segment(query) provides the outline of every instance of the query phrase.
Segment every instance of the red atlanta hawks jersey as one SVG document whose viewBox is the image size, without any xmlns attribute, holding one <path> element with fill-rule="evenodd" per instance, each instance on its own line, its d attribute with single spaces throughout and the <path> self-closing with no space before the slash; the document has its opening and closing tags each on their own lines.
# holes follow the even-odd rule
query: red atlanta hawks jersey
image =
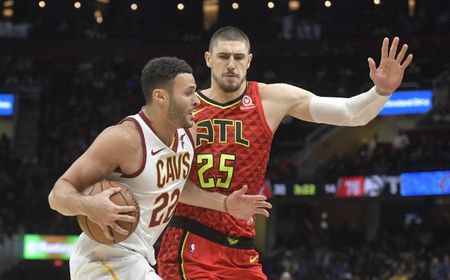
<svg viewBox="0 0 450 280">
<path fill-rule="evenodd" d="M 272 133 L 265 119 L 257 82 L 248 82 L 246 90 L 240 97 L 225 104 L 220 104 L 208 98 L 200 92 L 197 94 L 201 102 L 195 112 L 196 132 L 195 154 L 191 169 L 190 178 L 195 184 L 205 190 L 222 192 L 227 195 L 245 185 L 249 187 L 248 194 L 258 194 L 264 182 L 266 169 L 268 161 L 272 139 Z M 179 203 L 176 209 L 176 215 L 187 217 L 219 231 L 229 236 L 242 237 L 255 237 L 254 225 L 248 225 L 246 221 L 236 219 L 225 213 L 187 205 Z"/>
</svg>

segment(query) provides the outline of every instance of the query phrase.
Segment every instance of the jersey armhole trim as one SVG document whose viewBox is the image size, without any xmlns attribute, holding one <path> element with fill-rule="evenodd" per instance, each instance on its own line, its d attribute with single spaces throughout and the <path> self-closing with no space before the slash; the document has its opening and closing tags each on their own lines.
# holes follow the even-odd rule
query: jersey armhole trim
<svg viewBox="0 0 450 280">
<path fill-rule="evenodd" d="M 146 147 L 144 134 L 142 128 L 137 120 L 133 118 L 129 117 L 128 117 L 124 119 L 119 123 L 123 123 L 125 121 L 130 121 L 134 123 L 138 130 L 140 135 L 143 152 L 143 157 L 142 162 L 140 167 L 137 171 L 130 174 L 125 174 L 127 173 L 122 172 L 122 175 L 119 177 L 126 178 L 133 178 L 138 176 L 141 174 L 145 167 L 147 158 L 147 152 Z"/>
<path fill-rule="evenodd" d="M 195 145 L 192 134 L 190 130 L 186 128 L 184 128 L 185 131 L 189 138 L 193 148 L 195 147 Z"/>
<path fill-rule="evenodd" d="M 174 138 L 174 142 L 172 146 L 173 147 L 168 147 L 175 153 L 176 153 L 178 149 L 179 141 L 179 139 L 178 128 L 175 132 Z"/>
<path fill-rule="evenodd" d="M 264 113 L 264 109 L 262 103 L 261 96 L 259 92 L 259 83 L 257 82 L 251 82 L 254 83 L 255 89 L 255 91 L 254 92 L 256 96 L 255 97 L 258 106 L 257 107 L 259 115 L 262 121 L 263 127 L 264 127 L 266 132 L 270 138 L 271 142 L 272 141 L 273 135 L 273 133 L 268 124 Z"/>
</svg>

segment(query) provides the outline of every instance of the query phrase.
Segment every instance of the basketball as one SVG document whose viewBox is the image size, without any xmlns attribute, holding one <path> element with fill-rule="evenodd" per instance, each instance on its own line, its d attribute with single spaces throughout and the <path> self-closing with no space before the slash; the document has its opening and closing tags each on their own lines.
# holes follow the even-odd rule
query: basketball
<svg viewBox="0 0 450 280">
<path fill-rule="evenodd" d="M 106 190 L 115 187 L 119 187 L 121 188 L 120 192 L 113 194 L 110 198 L 112 202 L 120 206 L 135 206 L 137 211 L 125 213 L 136 218 L 134 223 L 123 221 L 117 221 L 118 225 L 129 232 L 128 235 L 123 235 L 117 232 L 110 227 L 109 227 L 113 240 L 108 239 L 104 234 L 101 228 L 95 223 L 90 220 L 87 216 L 81 215 L 76 216 L 80 227 L 91 239 L 103 244 L 112 244 L 120 242 L 124 240 L 133 233 L 139 221 L 140 213 L 138 201 L 132 192 L 123 184 L 121 182 L 104 180 L 96 183 L 85 190 L 83 194 L 94 195 Z"/>
</svg>

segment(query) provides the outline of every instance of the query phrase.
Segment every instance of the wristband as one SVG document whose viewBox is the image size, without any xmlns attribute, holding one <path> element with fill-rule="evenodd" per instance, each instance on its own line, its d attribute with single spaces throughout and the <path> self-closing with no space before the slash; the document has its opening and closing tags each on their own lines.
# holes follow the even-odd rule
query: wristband
<svg viewBox="0 0 450 280">
<path fill-rule="evenodd" d="M 226 196 L 223 203 L 224 212 L 228 214 L 229 214 L 229 209 L 228 211 L 227 202 L 226 204 L 228 197 L 229 196 Z"/>
</svg>

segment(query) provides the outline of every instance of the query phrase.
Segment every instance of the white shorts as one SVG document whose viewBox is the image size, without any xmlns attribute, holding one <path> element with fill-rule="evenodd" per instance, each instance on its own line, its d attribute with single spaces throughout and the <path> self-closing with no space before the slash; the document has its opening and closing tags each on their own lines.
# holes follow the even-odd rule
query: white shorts
<svg viewBox="0 0 450 280">
<path fill-rule="evenodd" d="M 81 248 L 84 246 L 75 246 L 69 262 L 70 270 L 70 275 L 72 280 L 125 280 L 129 279 L 138 280 L 161 280 L 149 263 L 145 257 L 138 253 L 121 247 L 98 244 L 95 248 Z"/>
</svg>

